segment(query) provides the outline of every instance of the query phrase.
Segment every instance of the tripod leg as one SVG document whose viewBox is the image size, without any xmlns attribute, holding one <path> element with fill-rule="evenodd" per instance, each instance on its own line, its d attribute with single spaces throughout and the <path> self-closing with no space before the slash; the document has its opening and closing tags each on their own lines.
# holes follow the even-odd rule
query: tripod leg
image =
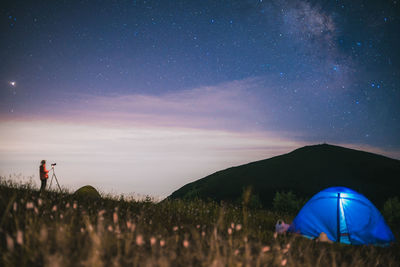
<svg viewBox="0 0 400 267">
<path fill-rule="evenodd" d="M 52 182 L 53 181 L 54 173 L 53 174 L 51 178 L 51 180 L 48 190 L 52 189 L 51 188 Z"/>
<path fill-rule="evenodd" d="M 55 180 L 57 184 L 60 191 L 61 193 L 62 191 L 57 178 L 54 172 L 53 174 L 55 178 Z"/>
</svg>

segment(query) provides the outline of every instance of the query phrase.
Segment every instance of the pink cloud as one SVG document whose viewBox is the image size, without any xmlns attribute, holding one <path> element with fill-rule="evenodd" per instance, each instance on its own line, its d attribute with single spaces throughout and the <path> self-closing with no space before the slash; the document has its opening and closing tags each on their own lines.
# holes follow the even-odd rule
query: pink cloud
<svg viewBox="0 0 400 267">
<path fill-rule="evenodd" d="M 76 102 L 66 104 L 62 103 L 47 106 L 43 112 L 46 119 L 58 121 L 70 121 L 74 123 L 89 123 L 118 125 L 165 126 L 213 129 L 226 129 L 233 130 L 257 128 L 255 121 L 263 115 L 257 107 L 261 104 L 251 91 L 257 84 L 257 79 L 248 79 L 240 81 L 235 81 L 214 86 L 208 86 L 175 92 L 167 92 L 163 94 L 155 95 L 137 94 L 101 96 L 82 95 L 76 96 Z"/>
</svg>

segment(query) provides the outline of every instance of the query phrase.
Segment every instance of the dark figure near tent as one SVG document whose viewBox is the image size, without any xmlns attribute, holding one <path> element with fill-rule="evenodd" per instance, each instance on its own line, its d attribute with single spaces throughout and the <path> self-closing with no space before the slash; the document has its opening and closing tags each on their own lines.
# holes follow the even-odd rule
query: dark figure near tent
<svg viewBox="0 0 400 267">
<path fill-rule="evenodd" d="M 46 168 L 46 161 L 44 160 L 42 160 L 41 163 L 39 170 L 40 171 L 40 175 L 41 185 L 40 192 L 44 191 L 46 187 L 48 176 L 48 172 L 49 172 Z"/>
<path fill-rule="evenodd" d="M 290 226 L 291 225 L 287 224 L 282 220 L 278 220 L 275 226 L 275 232 L 278 234 L 285 234 L 288 230 Z"/>
</svg>

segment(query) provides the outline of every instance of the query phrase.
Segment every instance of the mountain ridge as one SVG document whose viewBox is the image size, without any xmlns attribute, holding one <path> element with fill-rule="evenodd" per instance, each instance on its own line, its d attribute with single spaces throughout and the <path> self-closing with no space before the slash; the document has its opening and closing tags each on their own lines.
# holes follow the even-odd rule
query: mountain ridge
<svg viewBox="0 0 400 267">
<path fill-rule="evenodd" d="M 217 201 L 237 201 L 241 196 L 243 189 L 250 186 L 258 196 L 265 207 L 271 206 L 272 200 L 276 192 L 292 192 L 299 196 L 308 198 L 321 190 L 330 186 L 346 186 L 363 194 L 380 206 L 387 198 L 400 195 L 397 190 L 400 186 L 400 161 L 385 156 L 359 150 L 327 144 L 319 144 L 301 147 L 285 154 L 221 170 L 193 182 L 187 184 L 172 193 L 168 198 L 173 199 L 178 198 L 191 199 L 195 198 L 210 199 Z"/>
</svg>

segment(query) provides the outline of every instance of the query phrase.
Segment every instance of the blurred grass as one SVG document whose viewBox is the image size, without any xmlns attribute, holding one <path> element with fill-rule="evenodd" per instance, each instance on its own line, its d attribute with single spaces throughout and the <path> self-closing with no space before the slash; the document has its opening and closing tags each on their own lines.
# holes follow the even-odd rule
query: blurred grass
<svg viewBox="0 0 400 267">
<path fill-rule="evenodd" d="M 72 194 L 65 189 L 61 192 L 49 191 L 41 195 L 32 183 L 18 183 L 0 177 L 0 266 L 7 266 L 325 266 L 400 266 L 400 246 L 396 244 L 388 248 L 319 243 L 304 238 L 289 235 L 274 237 L 274 225 L 279 218 L 290 223 L 295 214 L 287 214 L 263 210 L 248 209 L 246 205 L 234 205 L 196 200 L 189 201 L 171 200 L 156 203 L 149 198 L 139 201 L 121 196 L 102 195 L 101 199 L 95 200 Z M 392 228 L 398 239 L 400 229 Z"/>
</svg>

